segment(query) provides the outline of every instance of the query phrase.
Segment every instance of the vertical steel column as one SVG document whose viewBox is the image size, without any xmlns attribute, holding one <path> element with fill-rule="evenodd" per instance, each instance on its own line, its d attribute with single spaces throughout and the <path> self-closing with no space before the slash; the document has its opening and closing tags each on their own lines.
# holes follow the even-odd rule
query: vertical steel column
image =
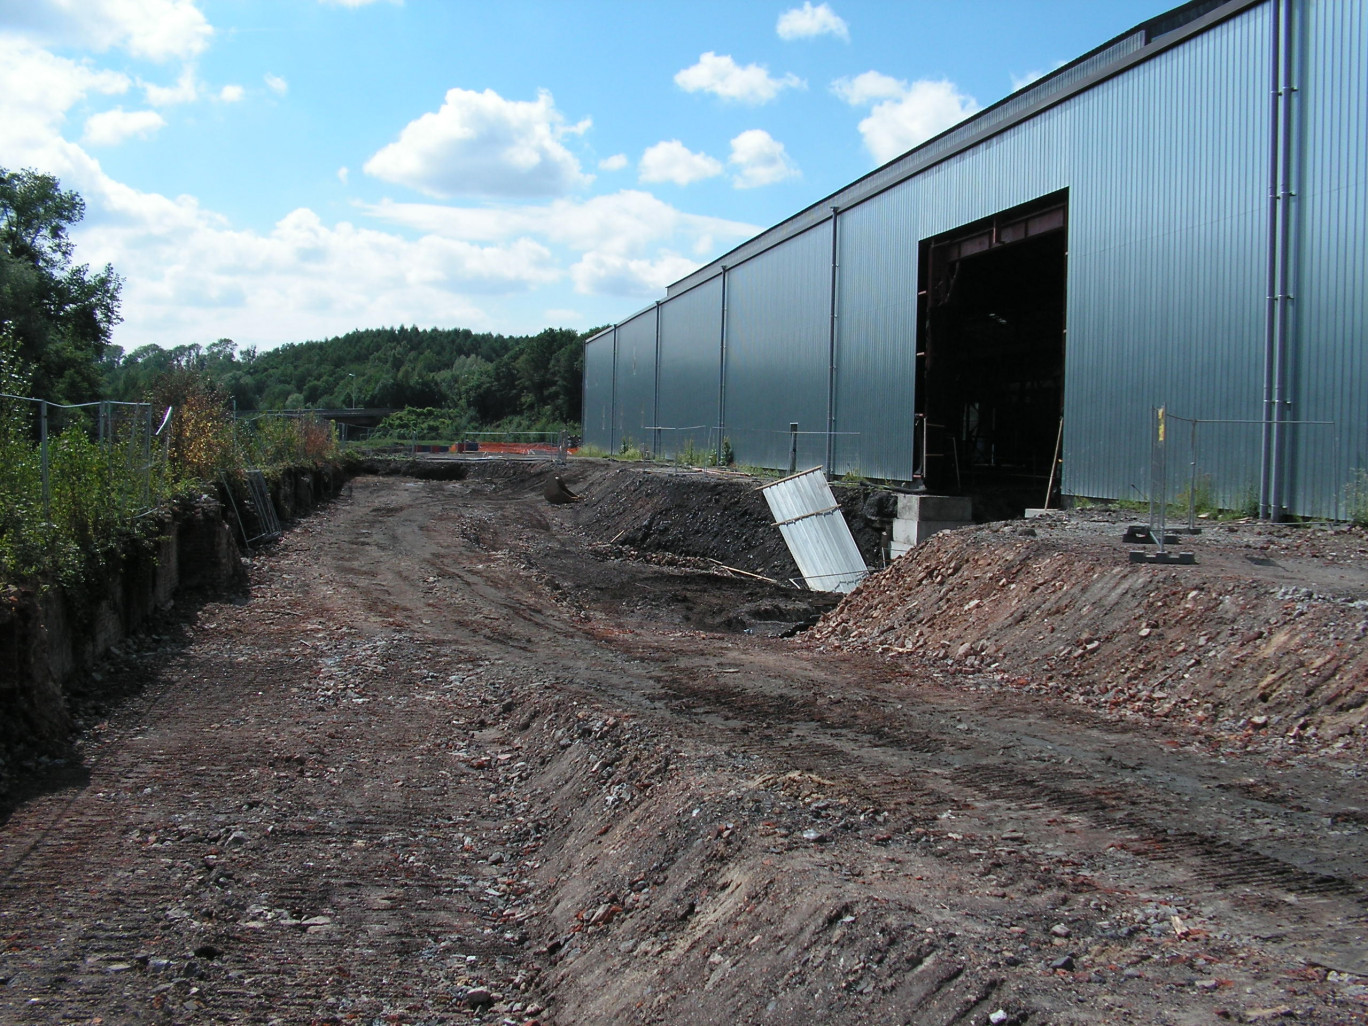
<svg viewBox="0 0 1368 1026">
<path fill-rule="evenodd" d="M 617 334 L 617 328 L 616 324 L 613 328 L 609 420 L 609 454 L 616 454 L 618 450 L 617 431 L 618 420 L 617 395 L 618 345 Z"/>
<path fill-rule="evenodd" d="M 727 266 L 722 265 L 720 334 L 719 341 L 719 392 L 717 454 L 717 465 L 722 467 L 726 418 L 726 377 L 727 339 Z"/>
<path fill-rule="evenodd" d="M 829 476 L 834 473 L 836 414 L 838 315 L 838 223 L 839 207 L 831 206 L 831 269 L 829 335 L 829 366 L 825 469 Z"/>
<path fill-rule="evenodd" d="M 1279 191 L 1277 322 L 1274 369 L 1274 391 L 1275 413 L 1273 421 L 1270 479 L 1270 505 L 1273 519 L 1282 519 L 1287 506 L 1286 493 L 1288 430 L 1287 420 L 1292 404 L 1288 379 L 1289 354 L 1293 344 L 1292 296 L 1291 289 L 1295 242 L 1292 236 L 1294 188 L 1294 94 L 1298 91 L 1294 81 L 1294 56 L 1296 0 L 1284 0 L 1281 29 L 1281 51 L 1282 81 L 1279 98 L 1280 116 L 1279 151 L 1281 185 Z"/>
<path fill-rule="evenodd" d="M 1280 106 L 1279 101 L 1282 0 L 1272 0 L 1270 14 L 1270 70 L 1268 220 L 1266 286 L 1266 315 L 1264 357 L 1259 496 L 1259 519 L 1271 519 L 1271 480 L 1273 461 L 1273 424 L 1275 417 L 1274 383 L 1277 346 L 1278 218 L 1279 199 L 1278 192 Z"/>
<path fill-rule="evenodd" d="M 655 426 L 654 435 L 652 441 L 652 453 L 659 457 L 661 443 L 660 416 L 660 397 L 661 375 L 660 359 L 661 355 L 661 312 L 662 302 L 657 300 L 655 306 L 654 392 L 652 422 Z"/>
</svg>

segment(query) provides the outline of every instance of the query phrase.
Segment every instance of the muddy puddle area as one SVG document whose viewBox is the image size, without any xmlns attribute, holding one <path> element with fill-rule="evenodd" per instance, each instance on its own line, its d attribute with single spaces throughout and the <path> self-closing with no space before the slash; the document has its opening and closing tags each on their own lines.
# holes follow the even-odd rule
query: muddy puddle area
<svg viewBox="0 0 1368 1026">
<path fill-rule="evenodd" d="M 1109 578 L 1115 532 L 1061 526 L 1023 537 L 1012 525 L 959 533 L 877 575 L 842 604 L 787 586 L 795 571 L 751 480 L 577 461 L 561 473 L 583 501 L 553 506 L 541 498 L 550 465 L 483 460 L 408 476 L 368 476 L 251 561 L 248 600 L 207 604 L 129 644 L 100 671 L 110 700 L 92 704 L 72 762 L 47 767 L 0 826 L 0 1021 L 8 1023 L 1057 1023 L 1364 1022 L 1368 1003 L 1367 789 L 1354 702 L 1363 613 L 1353 602 L 1356 534 L 1278 537 L 1259 557 L 1329 568 L 1316 587 L 1236 574 L 1212 546 L 1201 580 Z M 1128 654 L 1159 633 L 1166 647 Z"/>
</svg>

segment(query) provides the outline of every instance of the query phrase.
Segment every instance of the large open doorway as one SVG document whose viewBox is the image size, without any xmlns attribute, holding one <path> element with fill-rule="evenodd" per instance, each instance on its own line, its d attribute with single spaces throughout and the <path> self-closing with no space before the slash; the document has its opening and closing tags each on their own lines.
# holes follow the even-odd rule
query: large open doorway
<svg viewBox="0 0 1368 1026">
<path fill-rule="evenodd" d="M 977 520 L 1020 516 L 1024 508 L 1041 506 L 1059 483 L 1056 467 L 1063 411 L 1067 237 L 1067 194 L 1061 192 L 921 242 L 916 398 L 917 402 L 917 482 L 933 493 L 972 496 Z"/>
</svg>

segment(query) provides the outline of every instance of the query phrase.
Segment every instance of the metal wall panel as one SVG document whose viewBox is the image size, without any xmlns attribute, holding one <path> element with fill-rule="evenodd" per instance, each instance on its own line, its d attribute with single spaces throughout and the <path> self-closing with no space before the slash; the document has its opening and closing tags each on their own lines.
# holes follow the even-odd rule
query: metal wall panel
<svg viewBox="0 0 1368 1026">
<path fill-rule="evenodd" d="M 1268 52 L 1268 8 L 1258 8 L 1227 22 L 841 214 L 837 428 L 860 430 L 858 457 L 845 435 L 836 437 L 837 469 L 897 478 L 910 477 L 918 241 L 1062 189 L 1068 189 L 1070 226 L 1067 291 L 1065 491 L 1084 495 L 1133 497 L 1147 489 L 1149 409 L 1162 403 L 1185 417 L 1258 418 L 1261 398 L 1267 179 L 1267 66 L 1249 55 Z M 1241 494 L 1257 475 L 1257 431 L 1245 431 L 1249 445 L 1223 468 L 1209 452 L 1214 485 Z"/>
<path fill-rule="evenodd" d="M 653 307 L 617 326 L 617 352 L 615 368 L 615 447 L 652 448 L 653 442 L 647 428 L 653 428 L 656 420 L 656 313 Z"/>
<path fill-rule="evenodd" d="M 582 430 L 584 443 L 610 452 L 615 451 L 613 433 L 613 406 L 615 329 L 610 329 L 587 341 L 584 352 L 585 362 Z"/>
<path fill-rule="evenodd" d="M 1060 189 L 1069 198 L 1064 491 L 1081 495 L 1136 497 L 1147 492 L 1152 406 L 1202 421 L 1258 421 L 1263 415 L 1263 368 L 1267 294 L 1271 1 L 1225 19 L 840 213 L 834 417 L 834 468 L 899 479 L 910 476 L 918 241 Z M 1309 427 L 1291 432 L 1298 470 L 1289 481 L 1292 506 L 1308 512 L 1368 462 L 1368 267 L 1362 226 L 1368 221 L 1368 6 L 1325 0 L 1287 0 L 1299 14 L 1298 132 L 1304 155 L 1298 169 L 1291 420 L 1334 420 L 1334 431 Z M 726 428 L 742 462 L 787 466 L 787 422 L 820 429 L 826 417 L 831 239 L 829 213 L 823 223 L 727 270 Z M 1202 485 L 1225 505 L 1238 505 L 1259 486 L 1259 425 L 1207 423 L 1198 428 Z M 661 367 L 662 393 L 678 409 L 711 402 L 712 334 L 680 331 Z M 702 323 L 720 316 L 721 282 L 713 279 L 668 301 L 662 313 Z M 800 465 L 825 462 L 815 436 L 805 436 Z M 692 373 L 677 389 L 669 362 Z M 702 339 L 698 353 L 686 353 L 686 336 Z"/>
<path fill-rule="evenodd" d="M 1302 41 L 1293 78 L 1298 84 L 1295 115 L 1306 157 L 1292 180 L 1298 256 L 1290 289 L 1295 316 L 1292 342 L 1294 402 L 1290 420 L 1333 421 L 1333 425 L 1308 425 L 1291 430 L 1289 497 L 1294 511 L 1316 515 L 1349 514 L 1351 505 L 1368 503 L 1368 483 L 1360 475 L 1368 466 L 1368 243 L 1368 14 L 1368 5 L 1331 0 L 1311 0 L 1296 7 L 1303 15 L 1293 24 Z"/>
<path fill-rule="evenodd" d="M 695 454 L 717 450 L 718 403 L 721 374 L 722 287 L 719 278 L 663 302 L 660 309 L 660 391 L 658 403 L 656 451 L 672 457 L 692 450 Z"/>
<path fill-rule="evenodd" d="M 829 223 L 771 249 L 726 275 L 726 323 L 723 428 L 739 464 L 787 468 L 790 454 L 789 423 L 799 423 L 798 469 L 825 464 L 830 345 L 831 239 Z"/>
<path fill-rule="evenodd" d="M 891 190 L 838 216 L 839 244 L 836 393 L 832 473 L 852 472 L 885 479 L 910 480 L 913 472 L 914 395 L 918 272 L 917 193 L 909 187 Z"/>
</svg>

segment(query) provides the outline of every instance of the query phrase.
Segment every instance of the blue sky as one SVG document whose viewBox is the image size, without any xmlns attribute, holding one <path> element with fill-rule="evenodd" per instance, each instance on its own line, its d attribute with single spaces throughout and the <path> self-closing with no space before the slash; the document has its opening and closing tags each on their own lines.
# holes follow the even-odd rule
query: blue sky
<svg viewBox="0 0 1368 1026">
<path fill-rule="evenodd" d="M 551 325 L 583 329 L 620 319 L 661 295 L 667 283 L 1051 69 L 1173 5 L 1172 0 L 853 0 L 754 2 L 476 2 L 428 0 L 0 0 L 0 167 L 48 170 L 88 199 L 87 219 L 76 234 L 80 261 L 112 264 L 127 281 L 115 343 L 172 345 L 227 337 L 263 348 L 362 328 L 409 323 L 523 334 Z"/>
</svg>

